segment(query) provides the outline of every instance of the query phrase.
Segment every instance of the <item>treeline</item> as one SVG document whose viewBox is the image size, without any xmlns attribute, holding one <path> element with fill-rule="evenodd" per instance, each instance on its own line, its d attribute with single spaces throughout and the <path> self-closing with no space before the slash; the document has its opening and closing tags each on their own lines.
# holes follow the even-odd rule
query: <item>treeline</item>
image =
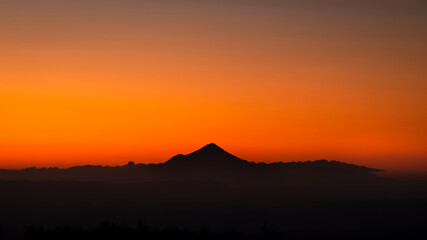
<svg viewBox="0 0 427 240">
<path fill-rule="evenodd" d="M 212 232 L 207 228 L 203 228 L 197 231 L 170 227 L 161 229 L 157 228 L 152 228 L 145 224 L 139 223 L 136 228 L 106 222 L 94 228 L 82 228 L 65 226 L 49 229 L 42 226 L 36 227 L 32 226 L 25 229 L 24 236 L 24 240 L 93 240 L 97 239 L 106 240 L 161 240 L 165 239 L 182 240 L 276 240 L 303 240 L 322 239 L 335 240 L 386 239 L 390 240 L 397 239 L 403 239 L 407 240 L 414 239 L 427 239 L 427 235 L 425 230 L 417 229 L 409 229 L 385 232 L 381 231 L 362 231 L 343 232 L 338 229 L 333 230 L 329 229 L 324 229 L 320 232 L 303 232 L 287 234 L 281 234 L 272 230 L 265 226 L 262 229 L 261 233 L 257 234 L 250 234 L 237 230 L 230 230 L 222 232 Z M 11 239 L 5 239 L 0 225 L 0 240 L 15 240 L 15 238 Z"/>
<path fill-rule="evenodd" d="M 139 221 L 136 228 L 107 222 L 106 222 L 96 227 L 88 229 L 67 226 L 48 229 L 41 227 L 27 227 L 25 231 L 24 240 L 92 240 L 96 239 L 107 240 L 161 240 L 165 239 L 182 240 L 260 240 L 306 240 L 317 239 L 340 240 L 344 239 L 348 240 L 373 239 L 386 239 L 390 240 L 395 239 L 403 239 L 407 240 L 412 239 L 427 239 L 426 231 L 419 228 L 411 229 L 400 229 L 396 231 L 389 231 L 385 232 L 372 229 L 369 231 L 364 230 L 356 231 L 342 231 L 339 229 L 324 229 L 319 232 L 312 232 L 312 231 L 293 233 L 279 233 L 274 231 L 265 225 L 259 234 L 251 234 L 236 230 L 231 230 L 220 232 L 215 232 L 211 231 L 207 228 L 203 228 L 197 231 L 170 227 L 166 228 L 153 228 Z M 2 237 L 0 227 L 0 240 L 4 240 Z"/>
<path fill-rule="evenodd" d="M 212 232 L 207 228 L 203 228 L 197 231 L 185 230 L 178 228 L 170 227 L 161 229 L 153 228 L 142 222 L 138 222 L 137 227 L 135 228 L 117 224 L 106 222 L 92 229 L 77 228 L 68 226 L 51 229 L 46 229 L 42 226 L 38 227 L 27 227 L 25 231 L 25 240 L 55 240 L 59 239 L 64 240 L 91 240 L 95 239 L 110 240 L 156 240 L 171 239 L 178 240 L 182 239 L 189 240 L 245 240 L 267 240 L 284 239 L 283 236 L 264 227 L 262 233 L 257 235 L 253 234 L 246 234 L 241 231 L 235 230 L 230 230 L 218 233 L 219 232 Z"/>
</svg>

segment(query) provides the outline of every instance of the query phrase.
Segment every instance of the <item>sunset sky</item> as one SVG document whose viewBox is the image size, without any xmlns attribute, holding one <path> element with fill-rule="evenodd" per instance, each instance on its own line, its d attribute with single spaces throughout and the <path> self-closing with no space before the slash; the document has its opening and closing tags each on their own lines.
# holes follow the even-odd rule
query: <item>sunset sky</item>
<svg viewBox="0 0 427 240">
<path fill-rule="evenodd" d="M 122 165 L 130 161 L 145 163 L 162 162 L 179 153 L 186 154 L 212 142 L 248 161 L 296 161 L 331 159 L 390 170 L 427 171 L 427 2 L 414 0 L 324 0 L 150 0 L 37 0 L 0 0 L 0 168 L 46 167 L 51 166 L 65 167 L 84 164 Z"/>
</svg>

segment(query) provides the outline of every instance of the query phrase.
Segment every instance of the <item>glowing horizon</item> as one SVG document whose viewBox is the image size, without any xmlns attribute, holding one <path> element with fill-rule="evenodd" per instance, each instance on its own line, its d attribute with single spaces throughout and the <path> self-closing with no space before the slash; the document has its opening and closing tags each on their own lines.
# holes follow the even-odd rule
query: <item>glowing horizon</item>
<svg viewBox="0 0 427 240">
<path fill-rule="evenodd" d="M 129 161 L 145 163 L 166 161 L 175 154 L 192 152 L 207 143 L 214 142 L 236 156 L 249 161 L 299 161 L 323 159 L 335 160 L 389 170 L 427 171 L 427 58 L 427 17 L 424 13 L 425 5 L 415 0 L 391 2 L 380 0 L 354 2 L 348 1 L 303 2 L 289 1 L 280 2 L 267 0 L 261 4 L 254 0 L 238 1 L 136 1 L 42 1 L 5 1 L 0 3 L 0 101 L 0 168 L 14 168 L 55 166 L 62 167 L 85 164 L 122 165 Z"/>
</svg>

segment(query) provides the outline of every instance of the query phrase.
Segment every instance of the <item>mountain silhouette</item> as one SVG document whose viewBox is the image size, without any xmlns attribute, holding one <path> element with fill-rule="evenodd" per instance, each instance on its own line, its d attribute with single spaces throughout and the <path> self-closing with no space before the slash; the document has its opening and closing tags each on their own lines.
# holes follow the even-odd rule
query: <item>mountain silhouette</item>
<svg viewBox="0 0 427 240">
<path fill-rule="evenodd" d="M 311 186 L 314 185 L 334 185 L 342 183 L 357 182 L 370 182 L 374 179 L 379 179 L 373 173 L 381 170 L 343 163 L 337 161 L 319 160 L 315 161 L 282 163 L 284 162 L 267 163 L 259 162 L 261 163 L 249 162 L 239 158 L 229 153 L 215 144 L 211 143 L 194 152 L 186 155 L 178 154 L 163 164 L 159 166 L 163 171 L 165 178 L 171 180 L 205 180 L 221 182 L 229 185 L 248 186 L 252 186 L 303 185 Z"/>
<path fill-rule="evenodd" d="M 202 166 L 200 165 L 209 166 L 226 166 L 247 164 L 250 163 L 237 157 L 229 153 L 214 143 L 209 143 L 211 144 L 206 145 L 200 149 L 187 155 L 179 154 L 175 156 L 169 160 L 164 164 L 168 166 Z"/>
<path fill-rule="evenodd" d="M 229 153 L 214 143 L 211 143 L 187 155 L 179 154 L 164 163 L 154 164 L 137 164 L 130 162 L 123 166 L 95 166 L 91 165 L 71 167 L 67 169 L 51 168 L 31 168 L 20 170 L 0 170 L 0 180 L 24 180 L 72 181 L 119 182 L 145 182 L 168 181 L 206 181 L 215 182 L 232 186 L 314 186 L 318 185 L 331 186 L 346 184 L 371 184 L 380 180 L 374 173 L 381 170 L 334 161 L 322 160 L 300 162 L 286 162 L 262 163 L 248 162 Z"/>
</svg>

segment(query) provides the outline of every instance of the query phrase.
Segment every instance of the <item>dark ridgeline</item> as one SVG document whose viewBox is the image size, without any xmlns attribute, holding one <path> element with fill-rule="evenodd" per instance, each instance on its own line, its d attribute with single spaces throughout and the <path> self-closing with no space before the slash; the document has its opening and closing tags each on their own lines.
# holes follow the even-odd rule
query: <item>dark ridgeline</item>
<svg viewBox="0 0 427 240">
<path fill-rule="evenodd" d="M 0 170 L 0 179 L 9 180 L 52 181 L 86 181 L 109 182 L 142 182 L 165 181 L 211 181 L 225 184 L 229 186 L 244 186 L 248 187 L 261 186 L 311 186 L 324 185 L 329 186 L 347 184 L 357 184 L 370 183 L 380 179 L 374 173 L 381 170 L 333 161 L 324 160 L 301 162 L 256 163 L 243 160 L 227 152 L 215 144 L 211 143 L 196 151 L 187 155 L 178 154 L 165 163 L 157 164 L 135 164 L 131 162 L 127 165 L 121 167 L 85 166 L 72 167 L 67 169 L 49 168 L 31 168 L 20 170 Z"/>
<path fill-rule="evenodd" d="M 420 239 L 426 235 L 425 227 L 427 211 L 427 189 L 425 185 L 412 185 L 377 176 L 378 169 L 326 160 L 282 163 L 256 163 L 243 160 L 225 151 L 214 144 L 209 144 L 188 155 L 179 154 L 162 164 L 136 164 L 132 162 L 124 166 L 111 167 L 93 166 L 82 166 L 65 169 L 51 168 L 34 168 L 19 170 L 0 170 L 0 222 L 6 240 L 19 239 L 67 239 L 281 239 L 313 239 L 320 237 L 331 239 L 359 239 L 369 237 L 383 238 Z M 138 219 L 144 219 L 150 226 L 143 230 L 133 227 Z M 100 227 L 96 225 L 106 220 L 120 224 Z M 35 226 L 24 231 L 25 226 Z M 199 229 L 209 229 L 208 233 Z"/>
</svg>

